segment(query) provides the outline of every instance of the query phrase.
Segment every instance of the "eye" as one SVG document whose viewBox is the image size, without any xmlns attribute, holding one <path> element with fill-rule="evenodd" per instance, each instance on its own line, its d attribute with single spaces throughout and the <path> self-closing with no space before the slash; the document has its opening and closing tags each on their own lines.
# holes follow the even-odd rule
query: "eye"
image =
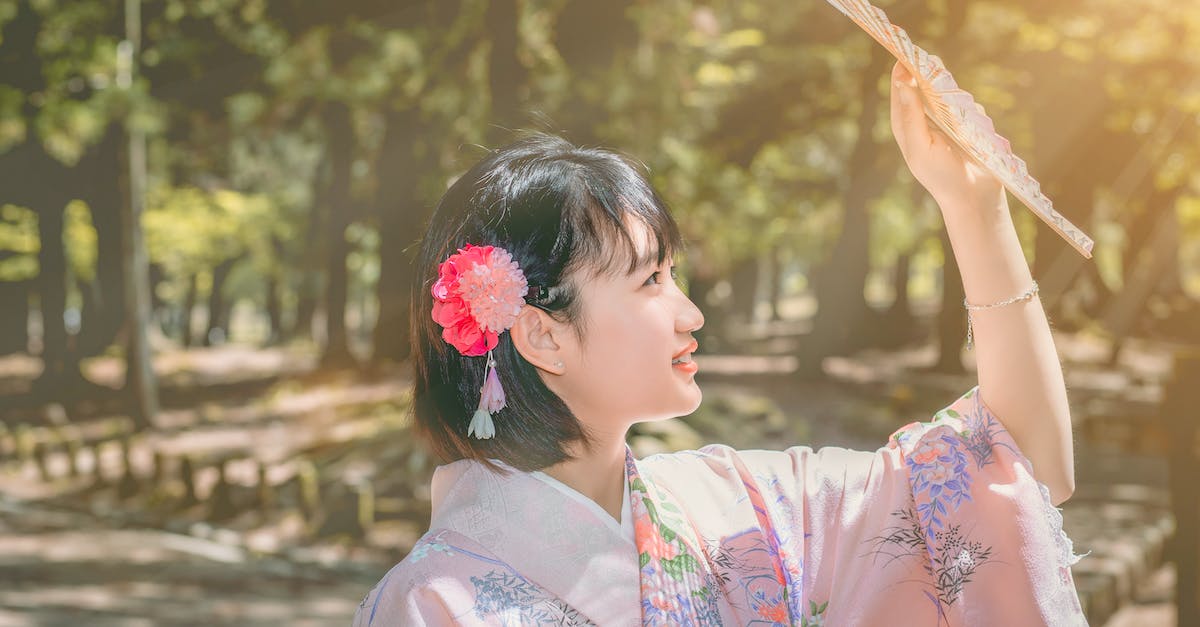
<svg viewBox="0 0 1200 627">
<path fill-rule="evenodd" d="M 658 283 L 657 279 L 661 273 L 661 271 L 654 271 L 643 285 L 649 285 L 653 283 Z M 671 266 L 670 269 L 671 276 L 673 280 L 678 280 L 678 274 L 677 276 L 676 266 Z"/>
</svg>

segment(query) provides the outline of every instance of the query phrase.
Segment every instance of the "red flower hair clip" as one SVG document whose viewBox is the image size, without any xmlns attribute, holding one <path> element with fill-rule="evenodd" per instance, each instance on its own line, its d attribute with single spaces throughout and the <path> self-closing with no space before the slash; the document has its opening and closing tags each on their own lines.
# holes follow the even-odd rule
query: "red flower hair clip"
<svg viewBox="0 0 1200 627">
<path fill-rule="evenodd" d="M 432 287 L 433 302 L 432 317 L 443 328 L 442 338 L 466 356 L 488 355 L 487 372 L 481 391 L 480 403 L 468 427 L 468 434 L 483 440 L 494 437 L 495 430 L 491 415 L 506 406 L 506 398 L 496 372 L 496 361 L 491 351 L 498 345 L 499 334 L 512 327 L 525 302 L 524 297 L 530 290 L 524 274 L 509 252 L 498 246 L 477 246 L 468 244 L 439 265 L 439 277 Z"/>
</svg>

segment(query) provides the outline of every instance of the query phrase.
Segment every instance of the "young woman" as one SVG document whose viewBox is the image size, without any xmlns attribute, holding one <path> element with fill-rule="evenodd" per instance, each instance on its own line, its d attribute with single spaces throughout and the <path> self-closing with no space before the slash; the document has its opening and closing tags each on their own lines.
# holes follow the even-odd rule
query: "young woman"
<svg viewBox="0 0 1200 627">
<path fill-rule="evenodd" d="M 927 123 L 912 79 L 899 65 L 893 73 L 892 128 L 909 168 L 940 205 L 974 314 L 979 383 L 926 422 L 911 422 L 875 452 L 794 446 L 781 451 L 735 450 L 722 444 L 635 460 L 624 439 L 631 424 L 690 414 L 700 405 L 692 333 L 703 325 L 703 315 L 671 279 L 681 240 L 675 221 L 637 167 L 609 151 L 577 148 L 555 137 L 536 136 L 491 153 L 456 182 L 441 199 L 420 247 L 414 303 L 415 421 L 434 450 L 447 462 L 433 474 L 431 528 L 362 601 L 354 625 L 771 625 L 1085 625 L 1070 572 L 1075 557 L 1056 508 L 1073 490 L 1073 455 L 1065 385 L 1049 328 L 998 182 L 971 163 Z"/>
</svg>

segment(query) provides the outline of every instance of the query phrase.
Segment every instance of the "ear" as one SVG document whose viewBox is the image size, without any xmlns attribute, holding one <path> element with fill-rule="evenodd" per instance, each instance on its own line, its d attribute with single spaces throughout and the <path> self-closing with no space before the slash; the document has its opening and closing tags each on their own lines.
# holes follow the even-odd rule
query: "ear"
<svg viewBox="0 0 1200 627">
<path fill-rule="evenodd" d="M 513 325 L 509 330 L 514 346 L 524 359 L 541 370 L 554 374 L 562 375 L 566 367 L 557 365 L 556 362 L 565 362 L 563 341 L 566 330 L 564 325 L 552 319 L 545 311 L 530 305 L 525 305 L 522 309 Z"/>
</svg>

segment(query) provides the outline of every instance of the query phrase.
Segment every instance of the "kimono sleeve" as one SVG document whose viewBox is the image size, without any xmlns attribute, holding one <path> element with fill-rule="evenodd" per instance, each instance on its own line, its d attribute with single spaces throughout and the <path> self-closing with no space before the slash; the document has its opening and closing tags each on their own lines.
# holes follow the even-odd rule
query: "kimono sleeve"
<svg viewBox="0 0 1200 627">
<path fill-rule="evenodd" d="M 423 569 L 417 570 L 409 564 L 402 562 L 391 569 L 364 598 L 356 610 L 351 627 L 382 627 L 439 626 L 459 623 L 449 608 L 457 586 L 452 578 L 437 579 L 428 577 Z"/>
<path fill-rule="evenodd" d="M 779 554 L 797 556 L 803 576 L 803 598 L 794 609 L 809 624 L 892 624 L 901 615 L 905 624 L 968 625 L 1086 625 L 1069 568 L 1078 560 L 1063 530 L 1061 512 L 1052 505 L 1048 489 L 1034 478 L 1031 463 L 980 396 L 977 385 L 925 422 L 913 422 L 895 431 L 885 446 L 873 452 L 826 447 L 817 451 L 799 446 L 780 451 L 734 450 L 718 445 L 703 449 L 737 472 L 760 512 L 759 525 L 772 528 L 774 537 L 794 539 L 779 545 Z"/>
</svg>

